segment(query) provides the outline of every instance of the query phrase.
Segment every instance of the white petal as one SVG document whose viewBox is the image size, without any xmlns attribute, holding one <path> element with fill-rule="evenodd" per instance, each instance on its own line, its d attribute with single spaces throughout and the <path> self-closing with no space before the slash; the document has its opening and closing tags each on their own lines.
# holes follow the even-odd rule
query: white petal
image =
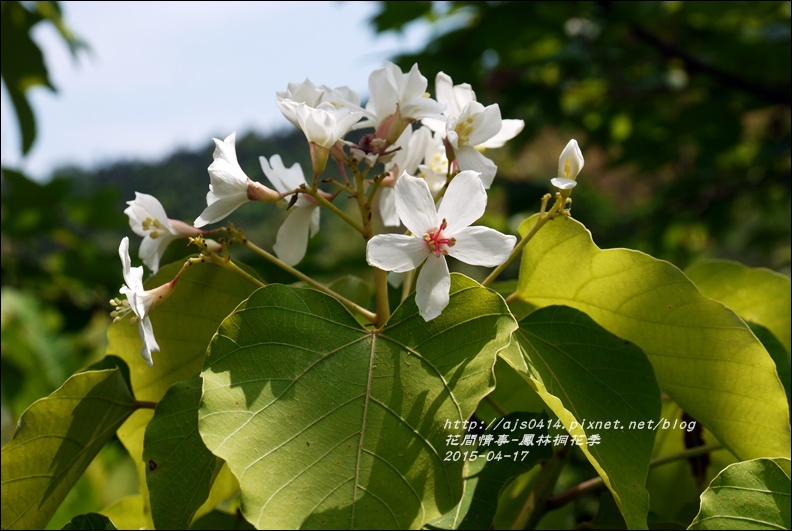
<svg viewBox="0 0 792 531">
<path fill-rule="evenodd" d="M 524 129 L 524 120 L 508 119 L 503 119 L 501 130 L 495 135 L 481 145 L 483 148 L 499 148 L 503 146 L 505 142 L 512 139 Z"/>
<path fill-rule="evenodd" d="M 146 237 L 142 240 L 139 252 L 139 256 L 145 265 L 155 274 L 158 270 L 160 261 L 168 245 L 177 238 L 170 235 L 162 235 L 157 238 Z"/>
<path fill-rule="evenodd" d="M 578 174 L 582 169 L 584 165 L 584 160 L 580 149 L 576 140 L 572 139 L 568 143 L 562 152 L 559 158 L 558 169 L 558 177 L 575 180 Z"/>
<path fill-rule="evenodd" d="M 416 302 L 420 315 L 428 322 L 440 315 L 450 301 L 450 276 L 444 256 L 430 255 L 426 261 L 418 276 L 416 286 Z"/>
<path fill-rule="evenodd" d="M 472 171 L 463 171 L 454 177 L 449 185 L 438 209 L 438 217 L 447 221 L 447 227 L 444 233 L 447 237 L 451 237 L 464 228 L 469 226 L 481 217 L 485 212 L 487 201 L 487 194 L 477 173 Z"/>
<path fill-rule="evenodd" d="M 243 204 L 249 201 L 246 195 L 241 195 L 218 198 L 211 202 L 197 218 L 194 222 L 194 227 L 202 227 L 208 224 L 221 220 L 229 215 Z M 210 192 L 207 196 L 207 202 L 209 202 L 209 198 Z"/>
<path fill-rule="evenodd" d="M 161 350 L 155 338 L 152 325 L 149 318 L 145 318 L 139 319 L 139 333 L 143 342 L 140 354 L 144 359 L 149 367 L 153 366 L 152 353 Z"/>
<path fill-rule="evenodd" d="M 574 188 L 577 184 L 576 180 L 565 178 L 551 178 L 551 184 L 556 187 L 562 190 L 569 190 Z"/>
<path fill-rule="evenodd" d="M 400 219 L 396 210 L 396 199 L 394 187 L 381 187 L 379 203 L 380 213 L 383 223 L 387 227 L 397 227 L 401 224 Z"/>
<path fill-rule="evenodd" d="M 395 186 L 396 200 L 396 209 L 402 222 L 408 230 L 417 237 L 422 238 L 424 234 L 439 227 L 440 223 L 433 198 L 425 180 L 403 173 L 399 178 Z"/>
<path fill-rule="evenodd" d="M 367 244 L 366 257 L 368 264 L 386 271 L 405 272 L 415 269 L 430 255 L 425 242 L 420 238 L 399 234 L 380 234 L 371 238 Z"/>
<path fill-rule="evenodd" d="M 488 106 L 478 113 L 472 115 L 474 119 L 473 130 L 470 134 L 468 144 L 472 146 L 476 146 L 482 144 L 499 133 L 502 127 L 502 122 L 500 110 L 498 104 L 493 104 Z M 470 102 L 469 106 L 476 104 L 478 102 Z"/>
<path fill-rule="evenodd" d="M 276 154 L 271 157 L 269 161 L 263 156 L 259 157 L 260 164 L 263 171 L 266 176 L 278 192 L 283 193 L 293 190 L 306 183 L 300 163 L 296 163 L 287 169 L 283 163 L 280 155 Z"/>
<path fill-rule="evenodd" d="M 503 263 L 511 253 L 517 241 L 516 237 L 512 235 L 505 235 L 489 227 L 476 226 L 466 228 L 454 235 L 455 245 L 448 247 L 448 254 L 461 261 L 472 265 L 494 267 Z"/>
<path fill-rule="evenodd" d="M 299 207 L 295 205 L 290 211 L 278 232 L 276 238 L 276 242 L 273 249 L 278 257 L 287 264 L 293 266 L 299 263 L 305 255 L 307 247 L 312 217 L 317 208 L 313 206 Z"/>
<path fill-rule="evenodd" d="M 464 146 L 455 151 L 458 166 L 462 170 L 472 170 L 480 173 L 480 177 L 485 189 L 489 189 L 497 172 L 497 165 L 491 160 L 486 157 L 475 148 L 468 146 Z"/>
</svg>

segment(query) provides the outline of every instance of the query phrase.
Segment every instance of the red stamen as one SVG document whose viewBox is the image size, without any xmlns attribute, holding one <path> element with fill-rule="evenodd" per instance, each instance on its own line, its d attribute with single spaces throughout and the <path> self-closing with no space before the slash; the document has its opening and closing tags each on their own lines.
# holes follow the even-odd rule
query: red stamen
<svg viewBox="0 0 792 531">
<path fill-rule="evenodd" d="M 443 219 L 439 228 L 431 231 L 424 235 L 424 239 L 430 252 L 434 254 L 438 257 L 442 255 L 447 255 L 448 251 L 447 247 L 452 247 L 455 243 L 455 238 L 444 238 L 442 233 L 447 227 L 447 223 L 445 219 Z"/>
</svg>

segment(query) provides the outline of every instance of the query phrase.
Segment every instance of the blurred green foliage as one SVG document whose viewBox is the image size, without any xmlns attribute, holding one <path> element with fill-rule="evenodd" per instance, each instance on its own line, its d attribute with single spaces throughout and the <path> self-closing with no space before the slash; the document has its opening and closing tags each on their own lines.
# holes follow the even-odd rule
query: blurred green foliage
<svg viewBox="0 0 792 531">
<path fill-rule="evenodd" d="M 377 32 L 399 31 L 418 20 L 432 24 L 433 36 L 424 50 L 398 56 L 394 61 L 404 69 L 417 62 L 430 81 L 439 70 L 451 75 L 455 83 L 470 83 L 483 104 L 499 103 L 503 117 L 525 119 L 526 129 L 508 144 L 513 159 L 501 161 L 497 185 L 507 189 L 509 213 L 537 211 L 537 192 L 546 190 L 559 152 L 569 138 L 577 138 L 587 162 L 575 191 L 574 216 L 586 224 L 602 247 L 623 246 L 639 249 L 683 267 L 698 258 L 715 256 L 790 271 L 790 2 L 599 2 L 379 2 L 379 13 L 370 21 Z"/>
</svg>

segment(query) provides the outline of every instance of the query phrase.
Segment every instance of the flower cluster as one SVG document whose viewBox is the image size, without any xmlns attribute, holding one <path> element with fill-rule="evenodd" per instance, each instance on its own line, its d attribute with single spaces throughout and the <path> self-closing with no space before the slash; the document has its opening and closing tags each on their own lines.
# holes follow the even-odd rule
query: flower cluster
<svg viewBox="0 0 792 531">
<path fill-rule="evenodd" d="M 488 191 L 497 173 L 497 166 L 486 154 L 487 149 L 499 148 L 523 130 L 523 120 L 502 119 L 498 104 L 482 105 L 469 84 L 456 84 L 442 71 L 435 78 L 435 99 L 428 94 L 428 82 L 415 64 L 406 74 L 391 62 L 370 74 L 368 100 L 363 106 L 359 95 L 347 87 L 332 88 L 306 80 L 276 94 L 276 102 L 285 118 L 305 134 L 311 158 L 310 174 L 306 174 L 298 162 L 288 167 L 278 154 L 258 157 L 266 184 L 248 177 L 237 159 L 234 132 L 222 140 L 216 138 L 212 164 L 208 168 L 210 181 L 205 208 L 190 225 L 168 218 L 162 205 L 153 197 L 139 192 L 126 210 L 133 231 L 144 238 L 138 253 L 143 263 L 156 273 L 167 245 L 179 237 L 203 242 L 202 254 L 226 253 L 228 248 L 203 237 L 221 232 L 227 240 L 250 244 L 232 228 L 204 228 L 224 219 L 247 202 L 265 202 L 287 207 L 287 214 L 272 247 L 274 255 L 255 246 L 260 255 L 303 279 L 294 267 L 304 259 L 310 238 L 319 230 L 321 208 L 338 215 L 367 240 L 366 260 L 374 269 L 378 301 L 376 315 L 362 308 L 361 315 L 375 315 L 371 323 L 381 326 L 387 318 L 387 282 L 376 282 L 389 272 L 398 274 L 418 270 L 415 280 L 415 299 L 421 316 L 428 321 L 440 315 L 449 303 L 450 276 L 446 256 L 477 266 L 496 267 L 513 258 L 516 238 L 487 227 L 473 225 L 485 212 Z M 148 315 L 165 296 L 158 290 L 144 291 L 142 285 L 142 268 L 131 268 L 126 237 L 120 247 L 126 284 L 122 290 L 140 325 L 144 358 L 151 365 L 151 353 L 158 350 Z M 572 141 L 563 152 L 554 184 L 566 200 L 584 163 L 576 142 Z M 360 212 L 356 220 L 335 203 L 338 197 L 352 197 Z M 339 166 L 343 180 L 320 179 L 331 159 Z M 126 306 L 114 299 L 119 316 Z M 175 285 L 175 279 L 166 285 L 168 295 Z"/>
</svg>

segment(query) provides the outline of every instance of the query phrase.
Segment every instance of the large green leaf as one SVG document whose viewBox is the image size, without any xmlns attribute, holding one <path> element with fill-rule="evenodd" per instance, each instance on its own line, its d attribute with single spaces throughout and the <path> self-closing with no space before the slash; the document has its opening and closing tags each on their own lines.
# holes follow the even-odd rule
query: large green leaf
<svg viewBox="0 0 792 531">
<path fill-rule="evenodd" d="M 498 423 L 489 423 L 490 428 L 476 436 L 479 444 L 469 447 L 460 447 L 451 452 L 451 457 L 463 459 L 465 463 L 465 477 L 463 497 L 457 507 L 427 525 L 429 529 L 491 529 L 496 511 L 499 497 L 504 487 L 516 477 L 528 471 L 543 459 L 549 459 L 552 455 L 552 445 L 538 445 L 534 442 L 527 444 L 525 437 L 529 435 L 536 441 L 542 435 L 547 435 L 549 420 L 545 414 L 515 412 L 502 418 Z"/>
<path fill-rule="evenodd" d="M 741 318 L 722 304 L 702 295 L 691 281 L 675 266 L 640 252 L 624 249 L 602 250 L 595 245 L 585 227 L 573 219 L 559 218 L 544 226 L 524 250 L 520 273 L 519 296 L 537 306 L 567 305 L 584 312 L 609 331 L 634 343 L 645 352 L 652 364 L 660 387 L 692 416 L 712 431 L 720 441 L 741 459 L 765 456 L 790 456 L 789 412 L 784 391 L 768 353 Z M 535 223 L 536 216 L 525 221 L 520 229 L 523 234 Z"/>
<path fill-rule="evenodd" d="M 154 414 L 146 429 L 144 443 L 143 460 L 146 465 L 146 477 L 150 498 L 152 518 L 157 529 L 186 529 L 197 511 L 207 499 L 213 482 L 223 463 L 205 447 L 198 432 L 198 408 L 201 398 L 201 378 L 197 376 L 173 385 L 156 407 Z"/>
<path fill-rule="evenodd" d="M 790 529 L 792 524 L 790 513 L 790 460 L 783 458 L 757 459 L 733 464 L 725 468 L 711 483 L 701 496 L 701 509 L 688 529 Z"/>
<path fill-rule="evenodd" d="M 737 262 L 722 260 L 708 260 L 694 265 L 685 270 L 685 274 L 692 280 L 705 296 L 718 300 L 733 310 L 745 320 L 762 325 L 773 333 L 786 349 L 789 356 L 792 328 L 790 310 L 792 289 L 789 277 L 764 268 L 750 268 Z"/>
<path fill-rule="evenodd" d="M 314 290 L 273 285 L 260 289 L 225 320 L 212 342 L 203 373 L 204 389 L 199 426 L 204 441 L 213 452 L 225 460 L 241 484 L 244 516 L 259 528 L 416 528 L 448 511 L 458 503 L 462 494 L 463 462 L 444 461 L 448 436 L 461 433 L 461 422 L 470 418 L 479 401 L 493 389 L 492 369 L 498 351 L 506 346 L 517 325 L 501 297 L 462 275 L 453 274 L 449 306 L 440 317 L 426 323 L 419 315 L 412 296 L 395 312 L 382 330 L 365 329 L 337 300 Z"/>
<path fill-rule="evenodd" d="M 525 373 L 547 405 L 559 418 L 570 435 L 581 440 L 580 448 L 611 491 L 630 529 L 646 528 L 649 499 L 645 486 L 651 452 L 660 414 L 660 393 L 651 365 L 641 350 L 601 328 L 585 314 L 568 307 L 550 307 L 535 311 L 521 321 L 519 331 L 515 334 L 524 354 L 527 367 Z"/>
<path fill-rule="evenodd" d="M 42 529 L 101 448 L 114 436 L 116 430 L 135 409 L 135 401 L 118 369 L 81 372 L 71 377 L 58 389 L 49 396 L 35 402 L 22 415 L 15 435 L 2 450 L 2 529 Z"/>
</svg>

